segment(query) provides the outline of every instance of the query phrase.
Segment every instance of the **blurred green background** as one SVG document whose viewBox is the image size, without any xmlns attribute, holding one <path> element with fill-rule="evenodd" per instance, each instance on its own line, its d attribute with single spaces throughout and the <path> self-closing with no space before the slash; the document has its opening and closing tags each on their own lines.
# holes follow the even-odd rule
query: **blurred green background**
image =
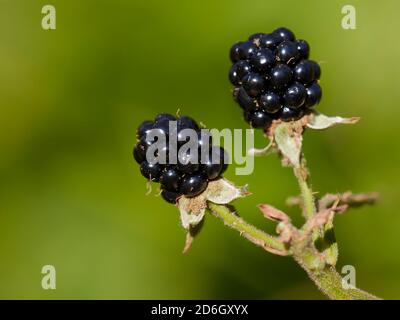
<svg viewBox="0 0 400 320">
<path fill-rule="evenodd" d="M 399 160 L 400 111 L 399 68 L 400 45 L 398 40 L 400 2 L 394 0 L 304 1 L 264 0 L 252 1 L 164 1 L 112 0 L 70 1 L 0 0 L 0 98 L 0 298 L 41 298 L 202 299 L 211 298 L 299 299 L 323 298 L 301 269 L 291 259 L 270 255 L 255 247 L 208 215 L 204 227 L 187 257 L 181 254 L 185 237 L 176 208 L 153 196 L 145 196 L 145 182 L 131 156 L 136 128 L 140 122 L 164 111 L 174 113 L 178 108 L 212 128 L 247 128 L 239 109 L 232 99 L 227 74 L 230 64 L 228 53 L 231 44 L 255 32 L 268 32 L 279 26 L 291 27 L 298 37 L 308 39 L 312 49 L 311 58 L 322 62 L 324 99 L 318 109 L 330 115 L 361 116 L 363 120 L 355 126 L 338 127 L 324 132 L 306 131 L 305 150 L 311 170 L 314 189 L 320 193 L 346 191 L 378 191 L 381 195 L 380 204 L 374 207 L 366 207 L 337 218 L 336 231 L 341 253 L 338 268 L 348 264 L 356 266 L 358 286 L 384 298 L 400 298 L 400 267 Z M 286 196 L 298 194 L 297 185 L 289 169 L 282 168 L 276 156 L 256 160 L 254 175 L 237 177 L 232 164 L 225 177 L 239 184 L 249 183 L 253 196 L 237 202 L 237 209 L 246 219 L 271 232 L 275 226 L 263 218 L 255 206 L 264 201 L 288 211 L 300 224 L 299 211 L 285 207 Z M 57 8 L 57 30 L 44 32 L 41 27 L 41 6 L 51 3 Z M 47 264 L 55 265 L 57 272 L 57 289 L 45 291 L 41 287 L 41 267 Z M 357 12 L 357 30 L 341 29 L 341 7 L 347 4 L 355 5 Z M 258 131 L 256 145 L 266 144 Z"/>
</svg>

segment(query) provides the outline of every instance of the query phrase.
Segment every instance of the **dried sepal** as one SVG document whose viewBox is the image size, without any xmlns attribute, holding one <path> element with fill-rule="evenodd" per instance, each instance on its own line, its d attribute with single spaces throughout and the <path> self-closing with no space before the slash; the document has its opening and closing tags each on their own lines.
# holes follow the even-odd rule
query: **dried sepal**
<svg viewBox="0 0 400 320">
<path fill-rule="evenodd" d="M 203 194 L 199 196 L 194 198 L 190 198 L 182 197 L 179 200 L 178 205 L 180 212 L 180 216 L 182 225 L 184 229 L 188 230 L 192 227 L 196 226 L 204 219 L 205 211 L 207 206 L 206 199 Z"/>
<path fill-rule="evenodd" d="M 283 156 L 285 161 L 286 159 L 289 163 L 289 164 L 296 168 L 300 167 L 300 163 L 302 144 L 302 139 L 303 127 L 301 122 L 283 122 L 275 127 L 274 133 L 274 139 L 276 143 L 277 147 Z"/>
<path fill-rule="evenodd" d="M 244 197 L 250 194 L 248 191 L 248 186 L 240 187 L 235 186 L 234 184 L 222 178 L 214 181 L 209 182 L 207 189 L 204 193 L 205 197 L 207 200 L 217 204 L 228 204 L 239 198 Z"/>
<path fill-rule="evenodd" d="M 271 139 L 269 144 L 265 147 L 261 149 L 259 149 L 253 148 L 248 150 L 248 155 L 251 156 L 265 156 L 273 153 L 276 152 L 275 144 L 273 140 L 274 139 Z"/>
<path fill-rule="evenodd" d="M 307 124 L 307 127 L 312 129 L 319 130 L 323 130 L 334 126 L 338 124 L 354 124 L 356 123 L 361 119 L 358 117 L 345 118 L 337 116 L 330 117 L 322 114 L 315 111 Z"/>
<path fill-rule="evenodd" d="M 273 221 L 283 222 L 286 223 L 290 223 L 290 219 L 289 216 L 280 210 L 270 205 L 266 204 L 262 204 L 258 206 L 258 207 L 265 217 Z"/>
</svg>

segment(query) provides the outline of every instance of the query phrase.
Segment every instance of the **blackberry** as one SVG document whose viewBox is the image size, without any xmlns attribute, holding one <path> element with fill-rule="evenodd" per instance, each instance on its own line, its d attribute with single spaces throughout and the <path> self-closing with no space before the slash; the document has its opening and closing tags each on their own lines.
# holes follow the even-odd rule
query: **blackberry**
<svg viewBox="0 0 400 320">
<path fill-rule="evenodd" d="M 163 189 L 170 191 L 178 191 L 180 183 L 181 177 L 181 175 L 179 171 L 175 168 L 166 168 L 162 173 L 160 177 L 160 182 L 162 186 Z"/>
<path fill-rule="evenodd" d="M 284 95 L 284 102 L 285 106 L 287 106 L 291 108 L 297 108 L 301 107 L 304 103 L 306 99 L 307 95 L 307 91 L 305 87 L 300 83 L 295 83 L 289 87 L 286 91 Z"/>
<path fill-rule="evenodd" d="M 235 99 L 241 108 L 245 110 L 252 110 L 257 108 L 257 104 L 255 99 L 249 96 L 245 90 L 244 91 L 243 87 L 238 87 L 240 88 L 236 88 L 233 93 Z"/>
<path fill-rule="evenodd" d="M 161 190 L 161 195 L 163 199 L 169 203 L 173 204 L 177 204 L 176 203 L 181 195 L 180 193 L 166 190 L 162 189 L 164 190 Z"/>
<path fill-rule="evenodd" d="M 233 64 L 229 73 L 229 78 L 234 87 L 233 94 L 234 99 L 244 111 L 244 118 L 252 127 L 266 129 L 273 120 L 291 121 L 299 119 L 305 114 L 305 110 L 318 104 L 322 96 L 322 90 L 318 84 L 321 74 L 319 63 L 309 59 L 310 51 L 310 44 L 305 40 L 297 39 L 292 31 L 286 28 L 279 28 L 270 33 L 257 33 L 250 35 L 247 41 L 239 42 L 232 46 L 230 53 Z"/>
<path fill-rule="evenodd" d="M 255 71 L 262 73 L 264 73 L 270 70 L 270 68 L 274 65 L 275 61 L 275 57 L 272 51 L 268 49 L 261 49 L 257 51 L 257 52 L 250 60 L 251 64 Z M 249 70 L 250 72 L 250 67 Z"/>
<path fill-rule="evenodd" d="M 143 176 L 148 179 L 152 181 L 157 182 L 159 181 L 162 170 L 161 166 L 158 164 L 150 164 L 149 162 L 145 161 L 144 160 L 141 164 L 140 169 Z"/>
<path fill-rule="evenodd" d="M 225 156 L 226 152 L 223 148 L 217 147 L 212 145 L 212 138 L 209 132 L 205 129 L 201 130 L 199 126 L 195 120 L 187 116 L 177 117 L 169 114 L 163 113 L 158 115 L 153 121 L 146 121 L 141 124 L 137 131 L 137 142 L 133 150 L 133 155 L 135 160 L 140 166 L 141 173 L 147 180 L 161 183 L 161 195 L 163 199 L 170 203 L 175 204 L 181 196 L 192 197 L 196 196 L 203 192 L 207 187 L 209 181 L 220 178 L 227 168 L 228 162 Z M 160 163 L 156 163 L 150 159 L 146 158 L 147 149 L 155 143 L 159 143 L 157 135 L 165 134 L 165 145 L 160 145 L 155 152 L 155 157 L 161 160 L 160 156 L 164 156 L 166 162 Z M 194 145 L 188 145 L 189 148 L 181 149 L 184 144 L 190 140 L 189 138 L 176 144 L 177 148 L 173 147 L 172 142 L 179 137 L 183 137 L 183 133 L 185 129 L 189 129 L 193 130 L 192 135 L 197 138 Z M 173 132 L 168 131 L 171 121 L 176 121 L 177 130 Z M 149 133 L 153 134 L 156 136 L 150 139 Z M 212 157 L 216 152 L 217 149 L 219 152 L 217 156 Z M 202 157 L 204 153 L 204 163 L 201 163 Z M 198 151 L 198 157 L 195 157 L 197 153 L 192 150 Z"/>
<path fill-rule="evenodd" d="M 264 78 L 260 75 L 256 73 L 249 73 L 242 79 L 243 85 L 243 87 L 250 96 L 255 97 L 259 96 L 263 90 L 265 85 L 265 83 Z"/>
<path fill-rule="evenodd" d="M 282 27 L 273 31 L 273 33 L 279 37 L 283 41 L 293 41 L 295 40 L 295 36 L 292 31 L 286 28 Z"/>
<path fill-rule="evenodd" d="M 151 121 L 144 121 L 139 127 L 137 131 L 137 138 L 139 139 L 146 135 L 146 134 L 149 130 L 153 129 L 154 123 Z"/>
<path fill-rule="evenodd" d="M 272 119 L 270 115 L 266 112 L 262 110 L 254 110 L 256 111 L 252 111 L 246 112 L 245 117 L 246 121 L 254 128 L 266 128 L 272 121 Z"/>
<path fill-rule="evenodd" d="M 277 46 L 281 43 L 281 40 L 279 36 L 275 34 L 264 34 L 260 39 L 259 46 L 262 48 L 267 48 L 273 50 L 275 50 Z"/>
<path fill-rule="evenodd" d="M 249 41 L 245 42 L 243 42 L 239 47 L 238 51 L 240 59 L 243 60 L 247 60 L 251 58 L 255 53 L 257 50 L 257 46 L 253 43 Z"/>
<path fill-rule="evenodd" d="M 292 63 L 298 59 L 299 55 L 299 51 L 298 51 L 296 43 L 295 43 L 291 41 L 285 41 L 280 44 L 279 45 L 276 50 L 276 59 L 281 62 L 286 63 Z"/>
<path fill-rule="evenodd" d="M 311 86 L 307 87 L 307 97 L 305 102 L 305 106 L 309 108 L 319 103 L 322 96 L 322 92 L 321 88 L 317 83 L 313 83 Z"/>
<path fill-rule="evenodd" d="M 310 51 L 310 47 L 307 41 L 303 40 L 296 40 L 295 43 L 297 47 L 297 49 L 302 59 L 308 59 L 309 57 Z"/>
<path fill-rule="evenodd" d="M 240 60 L 232 66 L 229 75 L 230 80 L 233 85 L 237 85 L 242 83 L 242 78 L 250 72 L 251 72 L 251 67 L 249 62 L 244 60 Z"/>
<path fill-rule="evenodd" d="M 299 83 L 307 84 L 313 81 L 315 76 L 314 70 L 315 68 L 311 61 L 307 60 L 302 60 L 295 66 L 294 71 L 294 76 L 295 80 L 301 82 Z"/>
<path fill-rule="evenodd" d="M 284 106 L 280 111 L 279 117 L 284 121 L 294 121 L 300 119 L 303 115 L 303 110 L 301 109 L 295 109 Z"/>
<path fill-rule="evenodd" d="M 188 175 L 184 177 L 180 188 L 180 193 L 185 195 L 189 197 L 194 197 L 202 193 L 207 187 L 208 181 L 207 182 L 207 177 L 202 173 L 197 173 L 192 175 Z"/>
<path fill-rule="evenodd" d="M 279 111 L 281 107 L 281 99 L 279 95 L 273 92 L 268 92 L 261 96 L 259 101 L 262 108 L 268 113 L 275 113 Z"/>
<path fill-rule="evenodd" d="M 277 90 L 278 91 L 288 86 L 292 80 L 293 76 L 293 73 L 290 67 L 285 64 L 278 64 L 271 70 L 270 79 L 271 84 L 273 89 Z"/>
</svg>

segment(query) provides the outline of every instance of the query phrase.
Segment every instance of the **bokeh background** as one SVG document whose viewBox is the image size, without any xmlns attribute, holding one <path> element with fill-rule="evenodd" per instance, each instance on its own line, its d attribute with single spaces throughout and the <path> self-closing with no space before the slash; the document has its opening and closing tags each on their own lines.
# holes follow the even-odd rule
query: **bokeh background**
<svg viewBox="0 0 400 320">
<path fill-rule="evenodd" d="M 187 257 L 181 254 L 185 234 L 180 226 L 177 209 L 154 196 L 146 196 L 145 182 L 132 158 L 131 152 L 135 139 L 135 131 L 140 122 L 162 112 L 174 112 L 178 109 L 214 128 L 246 128 L 239 109 L 232 99 L 227 74 L 230 64 L 228 53 L 231 44 L 255 32 L 267 32 L 279 26 L 291 27 L 298 37 L 308 39 L 312 49 L 311 58 L 322 62 L 324 98 L 318 109 L 330 115 L 361 116 L 362 120 L 358 125 L 338 127 L 324 132 L 306 132 L 304 145 L 311 171 L 314 189 L 321 193 L 345 191 L 378 191 L 381 195 L 380 205 L 355 210 L 336 219 L 336 232 L 341 252 L 338 267 L 349 264 L 356 266 L 358 286 L 385 298 L 400 298 L 400 262 L 399 161 L 400 112 L 399 67 L 400 45 L 398 40 L 400 2 L 393 0 L 379 2 L 371 0 L 328 1 L 248 0 L 140 1 L 104 0 L 70 1 L 0 0 L 0 298 L 69 299 L 117 298 L 122 299 L 223 299 L 244 298 L 267 299 L 323 299 L 321 295 L 299 267 L 291 259 L 270 255 L 252 245 L 211 216 L 206 217 L 204 228 Z M 238 184 L 249 183 L 253 196 L 236 202 L 237 209 L 246 219 L 271 232 L 275 225 L 262 218 L 255 206 L 265 201 L 291 213 L 297 223 L 301 222 L 298 210 L 285 207 L 285 197 L 298 194 L 297 185 L 289 169 L 281 168 L 279 160 L 273 156 L 256 160 L 254 175 L 236 176 L 233 164 L 225 176 Z M 41 27 L 41 6 L 51 3 L 57 8 L 57 30 L 44 32 Z M 57 289 L 45 291 L 41 287 L 41 267 L 47 264 L 55 265 L 57 272 Z M 357 30 L 341 29 L 341 7 L 347 4 L 355 5 L 357 12 Z M 256 145 L 265 145 L 262 135 L 258 132 Z"/>
</svg>

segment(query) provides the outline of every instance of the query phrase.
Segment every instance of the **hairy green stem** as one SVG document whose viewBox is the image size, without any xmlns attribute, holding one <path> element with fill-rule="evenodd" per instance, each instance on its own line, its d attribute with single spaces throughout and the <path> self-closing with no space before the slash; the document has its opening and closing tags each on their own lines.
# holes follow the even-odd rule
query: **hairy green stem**
<svg viewBox="0 0 400 320">
<path fill-rule="evenodd" d="M 284 256 L 289 254 L 283 243 L 277 238 L 272 236 L 257 228 L 247 222 L 236 214 L 233 209 L 223 205 L 220 205 L 209 202 L 208 206 L 211 213 L 222 220 L 225 224 L 233 229 L 237 230 L 241 235 L 256 245 L 261 247 L 265 250 L 272 253 Z"/>
<path fill-rule="evenodd" d="M 302 266 L 319 289 L 322 292 L 329 298 L 333 300 L 379 300 L 381 299 L 369 293 L 357 288 L 351 288 L 345 289 L 342 283 L 342 278 L 333 266 L 326 266 L 323 270 L 319 271 L 313 270 L 308 270 L 303 266 Z M 301 261 L 297 261 L 301 265 Z"/>
<path fill-rule="evenodd" d="M 338 300 L 373 300 L 380 299 L 375 296 L 357 288 L 345 289 L 342 283 L 342 278 L 336 270 L 334 266 L 336 264 L 338 253 L 338 247 L 334 235 L 333 224 L 331 222 L 325 225 L 325 229 L 315 230 L 313 238 L 315 242 L 319 237 L 323 243 L 325 242 L 326 247 L 323 251 L 327 260 L 331 265 L 326 265 L 322 270 L 312 269 L 308 268 L 303 259 L 305 257 L 294 255 L 295 260 L 300 264 L 321 291 L 331 299 Z M 294 169 L 294 174 L 297 178 L 301 193 L 302 200 L 303 214 L 307 221 L 317 213 L 317 208 L 312 189 L 308 183 L 309 173 L 304 156 L 303 154 L 300 167 Z M 326 235 L 329 230 L 331 239 L 326 240 Z"/>
<path fill-rule="evenodd" d="M 308 183 L 308 172 L 305 166 L 305 162 L 303 160 L 300 168 L 294 168 L 294 173 L 298 181 L 301 193 L 302 198 L 303 210 L 303 214 L 306 220 L 312 217 L 316 212 L 316 208 L 315 201 L 312 190 Z"/>
</svg>

